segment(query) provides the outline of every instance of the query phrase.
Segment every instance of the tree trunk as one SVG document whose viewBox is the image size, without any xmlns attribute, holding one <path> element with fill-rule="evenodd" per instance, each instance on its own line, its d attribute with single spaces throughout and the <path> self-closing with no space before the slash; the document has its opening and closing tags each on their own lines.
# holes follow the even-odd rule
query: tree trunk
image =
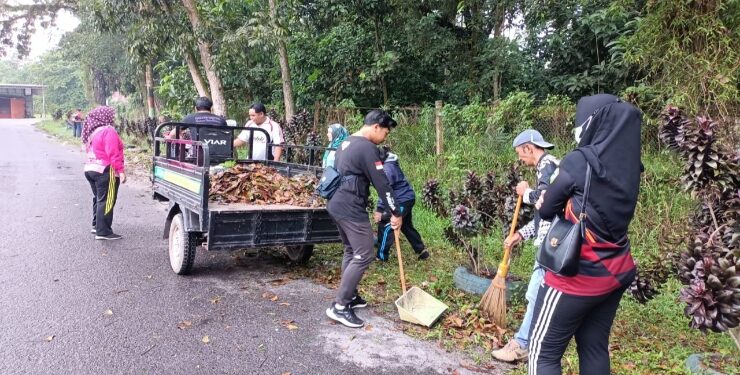
<svg viewBox="0 0 740 375">
<path fill-rule="evenodd" d="M 500 83 L 501 73 L 497 71 L 494 72 L 493 93 L 493 97 L 494 101 L 498 100 L 500 96 Z"/>
<path fill-rule="evenodd" d="M 497 38 L 501 37 L 505 21 L 505 17 L 506 13 L 504 8 L 504 4 L 499 3 L 495 6 L 494 17 L 494 30 L 493 28 L 494 37 Z"/>
<path fill-rule="evenodd" d="M 213 103 L 213 113 L 226 117 L 227 115 L 221 80 L 215 70 L 213 60 L 209 43 L 200 37 L 197 37 L 197 43 L 201 59 L 206 75 L 210 87 L 211 99 Z M 194 33 L 198 35 L 197 30 L 202 26 L 195 2 L 195 0 L 181 0 L 185 7 Z"/>
<path fill-rule="evenodd" d="M 106 105 L 107 91 L 107 84 L 104 78 L 102 73 L 94 69 L 91 70 L 92 77 L 93 101 L 96 105 Z"/>
<path fill-rule="evenodd" d="M 383 49 L 381 45 L 381 38 L 379 30 L 380 26 L 378 16 L 375 19 L 375 39 L 376 49 L 378 56 L 382 56 L 384 53 Z M 383 102 L 384 106 L 388 106 L 388 90 L 386 82 L 384 77 L 384 73 L 380 73 L 379 78 L 379 83 L 381 87 L 383 96 Z"/>
<path fill-rule="evenodd" d="M 145 80 L 147 103 L 148 114 L 148 118 L 153 119 L 156 115 L 156 110 L 154 105 L 153 82 L 153 76 L 151 63 L 147 63 L 145 69 Z"/>
<path fill-rule="evenodd" d="M 280 64 L 285 111 L 285 120 L 287 124 L 295 113 L 295 106 L 293 98 L 292 87 L 287 48 L 285 42 L 282 38 L 279 38 L 278 43 L 279 60 Z M 277 25 L 278 21 L 275 0 L 268 0 L 270 11 L 270 15 L 274 24 Z"/>
<path fill-rule="evenodd" d="M 189 49 L 184 53 L 184 57 L 186 61 L 190 74 L 199 96 L 211 97 L 208 90 L 205 82 L 201 74 L 195 59 L 195 57 Z"/>
</svg>

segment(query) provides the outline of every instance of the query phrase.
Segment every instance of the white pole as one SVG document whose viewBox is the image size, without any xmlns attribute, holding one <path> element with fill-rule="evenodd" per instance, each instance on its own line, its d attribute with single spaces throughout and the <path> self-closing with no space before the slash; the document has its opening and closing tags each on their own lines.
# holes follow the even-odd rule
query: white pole
<svg viewBox="0 0 740 375">
<path fill-rule="evenodd" d="M 45 86 L 42 86 L 42 119 L 44 119 L 46 118 L 45 105 Z"/>
</svg>

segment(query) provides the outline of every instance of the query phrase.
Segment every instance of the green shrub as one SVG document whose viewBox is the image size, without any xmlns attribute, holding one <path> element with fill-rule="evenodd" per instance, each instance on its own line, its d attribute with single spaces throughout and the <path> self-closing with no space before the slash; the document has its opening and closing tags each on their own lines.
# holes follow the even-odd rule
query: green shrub
<svg viewBox="0 0 740 375">
<path fill-rule="evenodd" d="M 567 96 L 559 95 L 548 95 L 542 105 L 533 110 L 534 124 L 534 129 L 540 131 L 546 139 L 552 142 L 556 141 L 559 143 L 569 144 L 572 138 L 571 133 L 573 125 L 575 110 L 575 105 Z"/>
<path fill-rule="evenodd" d="M 487 128 L 486 132 L 490 135 L 511 134 L 528 128 L 532 128 L 534 123 L 533 109 L 534 101 L 534 97 L 526 92 L 520 91 L 511 94 L 499 103 L 494 109 L 490 124 Z"/>
</svg>

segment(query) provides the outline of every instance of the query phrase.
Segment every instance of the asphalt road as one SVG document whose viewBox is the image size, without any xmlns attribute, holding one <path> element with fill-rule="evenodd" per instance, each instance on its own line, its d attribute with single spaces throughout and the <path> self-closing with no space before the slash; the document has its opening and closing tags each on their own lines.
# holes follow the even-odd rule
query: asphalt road
<svg viewBox="0 0 740 375">
<path fill-rule="evenodd" d="M 323 314 L 334 292 L 309 280 L 283 280 L 287 265 L 282 257 L 267 254 L 252 258 L 230 253 L 199 252 L 192 276 L 176 276 L 170 269 L 162 233 L 167 205 L 152 201 L 147 178 L 140 176 L 121 186 L 114 219 L 114 230 L 125 239 L 111 242 L 96 241 L 90 230 L 92 194 L 82 172 L 83 154 L 79 146 L 62 144 L 33 127 L 28 120 L 0 120 L 0 131 L 3 135 L 0 160 L 0 374 L 402 374 L 467 373 L 462 356 L 444 351 L 434 343 L 413 339 L 400 332 L 396 323 L 365 310 L 358 313 L 373 327 L 356 330 L 334 324 Z"/>
</svg>

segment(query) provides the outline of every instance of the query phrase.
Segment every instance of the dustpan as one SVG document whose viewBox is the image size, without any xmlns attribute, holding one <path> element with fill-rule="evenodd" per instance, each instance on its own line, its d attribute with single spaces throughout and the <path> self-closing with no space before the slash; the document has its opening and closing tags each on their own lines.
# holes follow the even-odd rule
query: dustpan
<svg viewBox="0 0 740 375">
<path fill-rule="evenodd" d="M 416 286 L 408 290 L 395 301 L 399 314 L 401 320 L 425 326 L 430 327 L 435 323 L 448 307 L 447 305 L 432 296 Z"/>
<path fill-rule="evenodd" d="M 448 307 L 448 306 L 423 290 L 417 287 L 413 287 L 408 290 L 406 288 L 402 257 L 399 239 L 399 230 L 395 231 L 395 241 L 399 266 L 401 282 L 403 293 L 395 302 L 401 320 L 425 326 L 430 327 L 435 323 Z"/>
</svg>

